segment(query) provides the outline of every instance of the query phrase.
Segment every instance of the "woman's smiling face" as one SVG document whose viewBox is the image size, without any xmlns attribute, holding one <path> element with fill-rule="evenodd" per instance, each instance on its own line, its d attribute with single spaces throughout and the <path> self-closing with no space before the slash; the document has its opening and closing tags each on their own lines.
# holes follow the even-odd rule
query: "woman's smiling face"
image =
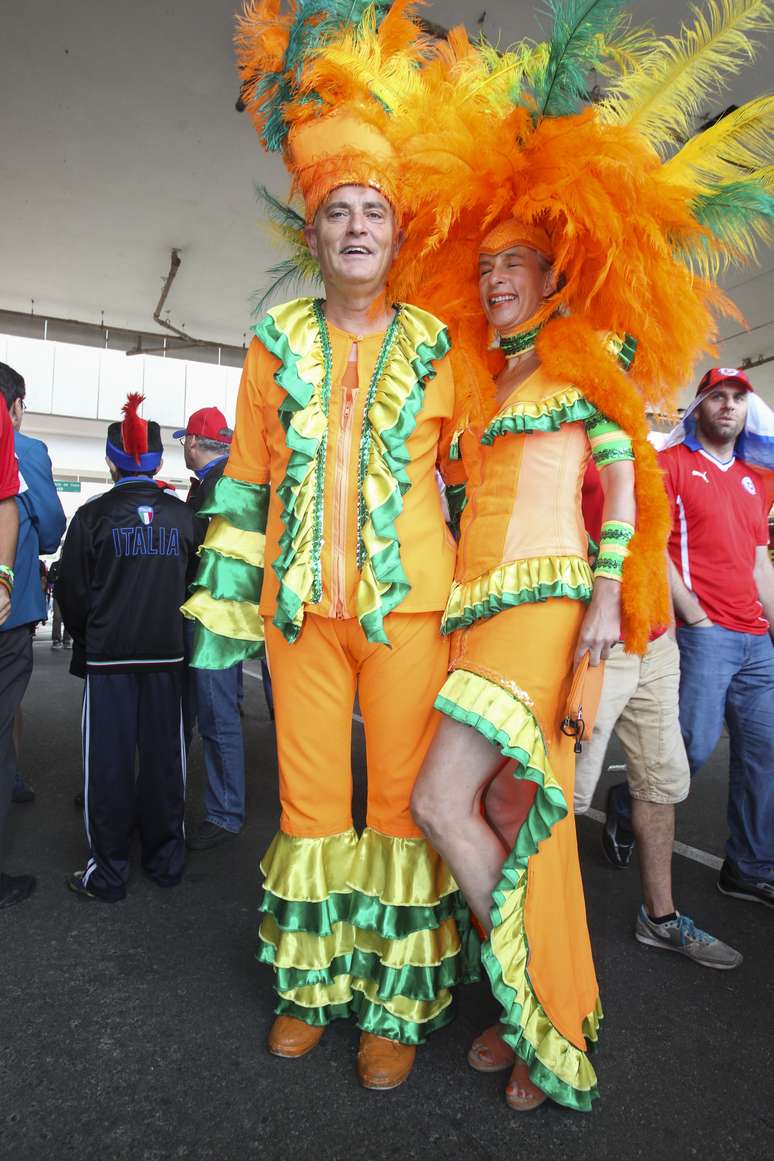
<svg viewBox="0 0 774 1161">
<path fill-rule="evenodd" d="M 552 272 L 546 259 L 537 251 L 528 246 L 516 245 L 495 255 L 483 254 L 479 255 L 479 288 L 481 304 L 488 320 L 499 332 L 510 332 L 529 320 L 537 311 L 553 288 Z"/>
</svg>

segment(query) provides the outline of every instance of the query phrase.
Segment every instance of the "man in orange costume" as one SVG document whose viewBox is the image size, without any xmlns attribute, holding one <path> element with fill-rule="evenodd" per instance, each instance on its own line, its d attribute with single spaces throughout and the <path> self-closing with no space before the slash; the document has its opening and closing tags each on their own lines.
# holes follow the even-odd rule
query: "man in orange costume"
<svg viewBox="0 0 774 1161">
<path fill-rule="evenodd" d="M 300 1057 L 315 1047 L 331 1019 L 353 1014 L 362 1030 L 357 1072 L 365 1088 L 391 1089 L 408 1077 L 418 1044 L 450 1018 L 450 986 L 465 977 L 477 942 L 456 884 L 410 816 L 411 791 L 438 722 L 432 703 L 445 677 L 449 652 L 439 626 L 454 571 L 455 545 L 445 523 L 434 474 L 451 440 L 454 393 L 446 328 L 428 312 L 387 298 L 387 278 L 402 242 L 398 168 L 390 143 L 371 128 L 336 108 L 292 128 L 282 149 L 306 201 L 304 238 L 324 282 L 325 299 L 300 298 L 271 309 L 258 324 L 243 368 L 230 461 L 205 514 L 212 516 L 196 590 L 183 610 L 199 622 L 194 663 L 211 668 L 257 653 L 264 630 L 275 701 L 282 812 L 279 831 L 261 865 L 265 876 L 259 959 L 274 966 L 278 1004 L 267 1047 L 278 1057 Z M 359 837 L 352 826 L 351 720 L 356 691 L 365 727 L 369 785 L 366 828 Z M 263 35 L 253 9 L 242 19 L 242 53 L 250 54 Z M 242 56 L 243 75 L 256 76 L 255 63 Z"/>
</svg>

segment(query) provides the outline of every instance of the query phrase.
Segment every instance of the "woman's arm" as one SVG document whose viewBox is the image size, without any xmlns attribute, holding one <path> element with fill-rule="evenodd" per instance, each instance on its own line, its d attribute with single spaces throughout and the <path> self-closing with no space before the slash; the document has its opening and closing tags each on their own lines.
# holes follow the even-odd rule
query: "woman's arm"
<svg viewBox="0 0 774 1161">
<path fill-rule="evenodd" d="M 620 640 L 621 604 L 621 582 L 608 576 L 595 576 L 592 598 L 581 627 L 575 658 L 575 666 L 587 651 L 590 655 L 590 665 L 597 665 L 608 657 L 611 647 Z M 609 464 L 599 472 L 604 493 L 603 524 L 613 521 L 634 526 L 636 518 L 636 505 L 634 493 L 634 466 L 630 459 Z M 598 567 L 603 554 L 601 548 Z"/>
</svg>

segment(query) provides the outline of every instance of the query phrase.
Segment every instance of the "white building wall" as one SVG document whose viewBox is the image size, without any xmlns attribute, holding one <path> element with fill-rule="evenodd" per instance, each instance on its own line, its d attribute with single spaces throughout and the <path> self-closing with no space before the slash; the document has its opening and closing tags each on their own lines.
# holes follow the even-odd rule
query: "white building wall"
<svg viewBox="0 0 774 1161">
<path fill-rule="evenodd" d="M 61 496 L 68 518 L 84 500 L 108 487 L 110 480 L 105 463 L 105 441 L 108 423 L 121 418 L 121 408 L 129 391 L 139 391 L 146 396 L 140 413 L 160 423 L 165 450 L 161 476 L 186 490 L 189 476 L 179 444 L 172 439 L 173 430 L 184 427 L 190 413 L 204 406 L 217 406 L 225 413 L 228 425 L 233 426 L 240 372 L 237 368 L 145 355 L 127 357 L 123 352 L 0 334 L 0 360 L 10 365 L 24 377 L 26 386 L 24 433 L 42 439 L 48 446 L 56 479 L 81 482 L 81 491 L 62 491 Z"/>
</svg>

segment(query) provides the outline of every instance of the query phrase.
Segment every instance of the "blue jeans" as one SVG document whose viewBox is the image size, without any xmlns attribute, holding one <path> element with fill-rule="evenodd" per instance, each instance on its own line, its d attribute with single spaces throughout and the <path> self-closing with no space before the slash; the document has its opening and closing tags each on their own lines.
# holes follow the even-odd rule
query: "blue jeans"
<svg viewBox="0 0 774 1161">
<path fill-rule="evenodd" d="M 677 636 L 681 660 L 680 701 L 680 722 L 692 775 L 698 772 L 713 752 L 720 737 L 725 717 L 730 737 L 730 765 L 728 811 L 729 838 L 726 847 L 727 856 L 745 878 L 774 881 L 774 645 L 769 635 L 751 635 L 715 626 L 678 629 Z"/>
<path fill-rule="evenodd" d="M 184 726 L 187 748 L 190 744 L 193 727 L 196 722 L 203 745 L 206 782 L 203 798 L 206 819 L 232 833 L 240 832 L 245 820 L 245 767 L 241 720 L 239 712 L 239 695 L 242 663 L 220 670 L 189 669 L 184 700 Z M 193 636 L 193 624 L 186 623 L 186 641 L 189 651 Z"/>
</svg>

